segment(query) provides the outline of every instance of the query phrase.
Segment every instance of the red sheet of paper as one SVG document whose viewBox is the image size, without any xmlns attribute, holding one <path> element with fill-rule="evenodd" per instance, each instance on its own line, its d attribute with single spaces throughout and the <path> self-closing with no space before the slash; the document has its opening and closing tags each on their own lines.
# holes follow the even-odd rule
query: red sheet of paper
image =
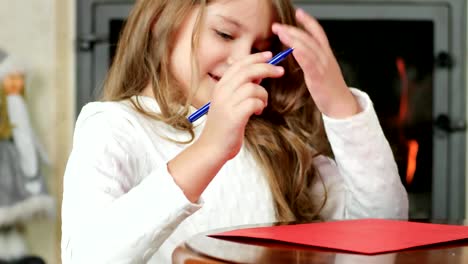
<svg viewBox="0 0 468 264">
<path fill-rule="evenodd" d="M 338 250 L 342 250 L 360 253 L 373 254 L 395 251 L 446 242 L 449 242 L 468 238 L 468 226 L 461 226 L 438 224 L 433 224 L 381 219 L 362 219 L 358 220 L 350 220 L 316 223 L 240 229 L 211 235 L 213 237 L 240 238 L 250 238 L 265 239 L 305 245 L 323 247 Z"/>
</svg>

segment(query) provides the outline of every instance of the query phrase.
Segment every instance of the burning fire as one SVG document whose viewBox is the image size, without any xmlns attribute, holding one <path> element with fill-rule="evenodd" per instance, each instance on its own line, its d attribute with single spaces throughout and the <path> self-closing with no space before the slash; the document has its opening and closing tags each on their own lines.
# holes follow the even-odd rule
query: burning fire
<svg viewBox="0 0 468 264">
<path fill-rule="evenodd" d="M 414 140 L 410 140 L 407 142 L 408 150 L 408 156 L 407 165 L 406 180 L 407 184 L 411 184 L 413 180 L 416 168 L 417 162 L 416 160 L 419 147 L 418 141 Z"/>
<path fill-rule="evenodd" d="M 399 75 L 401 83 L 400 108 L 399 109 L 398 124 L 401 128 L 400 129 L 400 133 L 401 141 L 406 143 L 408 151 L 407 162 L 406 178 L 406 182 L 409 186 L 412 183 L 416 169 L 417 163 L 417 157 L 419 146 L 418 142 L 416 140 L 408 139 L 404 136 L 404 132 L 402 130 L 403 125 L 404 125 L 407 118 L 408 110 L 408 98 L 409 82 L 408 80 L 405 62 L 400 56 L 396 60 L 396 65 Z"/>
</svg>

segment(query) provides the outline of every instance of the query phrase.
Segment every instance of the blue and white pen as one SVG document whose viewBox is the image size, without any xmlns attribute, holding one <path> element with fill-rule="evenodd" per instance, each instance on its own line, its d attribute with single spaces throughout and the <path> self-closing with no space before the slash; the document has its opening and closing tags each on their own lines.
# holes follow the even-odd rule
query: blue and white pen
<svg viewBox="0 0 468 264">
<path fill-rule="evenodd" d="M 197 120 L 208 112 L 210 106 L 210 102 L 209 102 L 203 106 L 189 116 L 188 119 L 191 123 L 195 122 Z M 272 58 L 267 63 L 274 65 L 278 64 L 280 62 L 286 58 L 289 54 L 293 52 L 293 48 L 289 48 L 289 49 L 279 53 Z"/>
</svg>

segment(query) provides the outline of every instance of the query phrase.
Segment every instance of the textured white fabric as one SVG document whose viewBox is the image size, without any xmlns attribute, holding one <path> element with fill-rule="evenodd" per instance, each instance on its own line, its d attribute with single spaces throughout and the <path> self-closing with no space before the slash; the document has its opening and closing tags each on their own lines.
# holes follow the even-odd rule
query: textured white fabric
<svg viewBox="0 0 468 264">
<path fill-rule="evenodd" d="M 250 154 L 243 148 L 235 158 L 226 163 L 205 191 L 197 204 L 190 203 L 167 171 L 166 163 L 188 146 L 168 142 L 165 137 L 182 140 L 190 137 L 158 121 L 151 120 L 137 113 L 128 102 L 90 103 L 83 108 L 76 125 L 72 150 L 65 173 L 62 215 L 62 263 L 170 263 L 173 249 L 191 236 L 208 230 L 230 226 L 271 222 L 276 221 L 271 194 L 264 176 Z M 322 156 L 315 159 L 315 163 L 327 186 L 328 199 L 322 215 L 327 219 L 345 219 L 369 217 L 390 218 L 407 218 L 408 206 L 407 195 L 401 183 L 395 162 L 387 141 L 384 137 L 370 100 L 365 93 L 352 89 L 364 111 L 346 120 L 335 120 L 324 116 L 326 130 L 337 161 Z M 151 110 L 158 111 L 158 107 L 154 99 L 147 97 L 137 97 Z M 197 137 L 203 129 L 205 116 L 197 121 L 195 130 Z M 322 185 L 318 183 L 311 189 L 319 199 L 323 194 Z"/>
<path fill-rule="evenodd" d="M 2 262 L 7 260 L 11 260 L 18 259 L 25 256 L 28 252 L 26 244 L 22 235 L 16 230 L 13 226 L 10 230 L 0 230 L 0 259 Z"/>
<path fill-rule="evenodd" d="M 26 104 L 22 95 L 17 94 L 7 95 L 7 102 L 9 118 L 13 128 L 13 140 L 16 147 L 18 149 L 20 165 L 24 173 L 27 177 L 35 177 L 39 169 L 39 160 L 38 152 L 36 147 L 38 143 L 34 132 L 32 128 Z"/>
</svg>

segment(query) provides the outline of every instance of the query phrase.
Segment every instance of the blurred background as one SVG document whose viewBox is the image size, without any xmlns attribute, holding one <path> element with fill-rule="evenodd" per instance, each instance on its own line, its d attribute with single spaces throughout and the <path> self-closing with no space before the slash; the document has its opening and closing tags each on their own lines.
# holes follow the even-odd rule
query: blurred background
<svg viewBox="0 0 468 264">
<path fill-rule="evenodd" d="M 38 255 L 47 263 L 59 263 L 60 218 L 61 184 L 65 165 L 70 149 L 75 116 L 75 93 L 76 89 L 75 74 L 76 63 L 75 52 L 76 2 L 72 0 L 0 0 L 0 49 L 15 57 L 27 67 L 25 90 L 24 96 L 29 112 L 31 124 L 39 140 L 43 144 L 50 161 L 50 165 L 42 165 L 42 171 L 47 183 L 48 191 L 55 200 L 55 215 L 51 217 L 39 217 L 33 218 L 20 228 L 29 249 L 29 255 Z M 0 245 L 4 250 L 7 245 Z"/>
<path fill-rule="evenodd" d="M 349 85 L 366 91 L 374 102 L 381 124 L 394 152 L 402 180 L 410 196 L 410 217 L 414 219 L 435 219 L 464 220 L 467 206 L 466 138 L 467 66 L 467 0 L 309 0 L 293 2 L 319 19 L 327 34 Z M 0 0 L 0 50 L 15 57 L 26 66 L 24 97 L 32 128 L 51 163 L 41 163 L 41 170 L 48 192 L 55 200 L 55 213 L 48 217 L 33 217 L 15 227 L 26 242 L 28 256 L 38 256 L 46 263 L 60 263 L 60 206 L 64 168 L 70 151 L 73 129 L 77 115 L 84 104 L 97 98 L 105 74 L 111 63 L 120 31 L 134 0 Z M 6 233 L 10 231 L 0 226 L 0 232 Z M 0 236 L 0 258 L 2 253 L 2 241 Z M 2 63 L 0 54 L 0 73 Z"/>
</svg>

